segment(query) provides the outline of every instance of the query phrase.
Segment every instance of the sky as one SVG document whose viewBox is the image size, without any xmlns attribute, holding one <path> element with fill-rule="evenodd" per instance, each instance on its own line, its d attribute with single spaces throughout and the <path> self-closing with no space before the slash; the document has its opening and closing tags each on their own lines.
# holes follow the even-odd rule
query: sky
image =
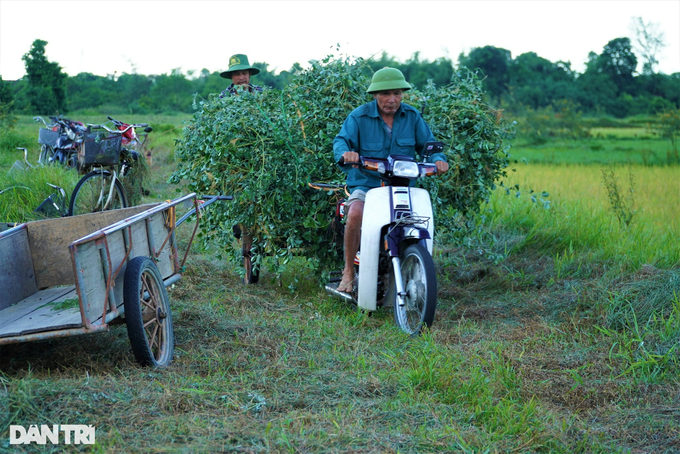
<svg viewBox="0 0 680 454">
<path fill-rule="evenodd" d="M 443 56 L 456 62 L 459 55 L 477 47 L 489 45 L 510 50 L 513 58 L 525 52 L 533 52 L 553 62 L 570 61 L 572 69 L 582 74 L 590 51 L 600 54 L 608 41 L 627 36 L 635 43 L 636 34 L 632 26 L 633 18 L 640 17 L 663 35 L 665 46 L 659 51 L 657 71 L 669 74 L 680 72 L 680 0 L 564 0 L 346 1 L 300 1 L 104 0 L 76 1 L 0 0 L 0 75 L 5 80 L 15 80 L 25 75 L 23 57 L 36 39 L 47 41 L 46 54 L 49 61 L 57 62 L 70 77 L 82 72 L 100 75 L 135 73 L 147 75 L 168 74 L 178 69 L 184 74 L 227 70 L 230 55 L 239 53 L 248 55 L 250 62 L 266 62 L 276 72 L 290 69 L 296 62 L 306 67 L 308 61 L 321 59 L 331 54 L 367 58 L 385 53 L 403 63 L 418 52 L 421 60 L 434 60 Z"/>
</svg>

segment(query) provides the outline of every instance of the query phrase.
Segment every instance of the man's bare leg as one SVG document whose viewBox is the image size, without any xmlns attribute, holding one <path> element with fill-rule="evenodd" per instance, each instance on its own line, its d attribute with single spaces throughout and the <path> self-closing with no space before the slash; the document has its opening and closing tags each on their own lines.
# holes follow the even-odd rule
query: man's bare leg
<svg viewBox="0 0 680 454">
<path fill-rule="evenodd" d="M 363 215 L 364 201 L 356 200 L 351 203 L 349 210 L 344 235 L 345 263 L 342 279 L 337 289 L 338 291 L 348 293 L 352 292 L 355 274 L 354 269 L 354 259 L 359 248 L 361 227 Z"/>
</svg>

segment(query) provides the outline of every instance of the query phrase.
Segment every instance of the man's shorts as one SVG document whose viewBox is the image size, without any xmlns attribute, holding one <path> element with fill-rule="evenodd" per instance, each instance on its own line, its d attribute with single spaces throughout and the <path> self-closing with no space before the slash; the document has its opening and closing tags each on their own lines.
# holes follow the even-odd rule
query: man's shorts
<svg viewBox="0 0 680 454">
<path fill-rule="evenodd" d="M 348 210 L 350 206 L 353 202 L 359 200 L 357 201 L 365 202 L 366 195 L 366 191 L 365 191 L 361 189 L 355 189 L 351 194 L 349 198 L 345 201 L 345 210 Z"/>
</svg>

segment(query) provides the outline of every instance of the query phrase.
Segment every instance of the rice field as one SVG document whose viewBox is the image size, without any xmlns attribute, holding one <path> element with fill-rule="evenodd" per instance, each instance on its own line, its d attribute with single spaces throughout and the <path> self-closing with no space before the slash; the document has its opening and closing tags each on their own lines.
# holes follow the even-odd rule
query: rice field
<svg viewBox="0 0 680 454">
<path fill-rule="evenodd" d="M 680 166 L 653 167 L 640 165 L 615 166 L 534 164 L 521 164 L 516 167 L 517 171 L 510 173 L 505 185 L 510 186 L 518 183 L 520 187 L 540 192 L 547 191 L 552 204 L 579 202 L 581 206 L 590 210 L 609 210 L 607 191 L 603 179 L 602 171 L 612 169 L 622 190 L 628 195 L 629 190 L 633 189 L 633 196 L 638 217 L 652 224 L 676 230 L 680 229 L 679 218 L 680 196 Z M 631 189 L 630 183 L 631 174 L 633 184 Z"/>
<path fill-rule="evenodd" d="M 607 257 L 615 258 L 632 267 L 649 263 L 670 268 L 680 262 L 680 223 L 678 213 L 680 202 L 680 166 L 663 166 L 651 167 L 633 164 L 619 166 L 532 164 L 521 164 L 502 183 L 508 190 L 497 190 L 489 204 L 495 215 L 495 221 L 509 227 L 532 231 L 539 240 L 561 252 L 565 248 L 598 249 Z M 612 190 L 619 195 L 624 211 L 631 216 L 629 226 L 620 221 L 609 197 Z M 610 175 L 609 183 L 605 183 L 604 172 Z M 532 195 L 537 203 L 530 202 Z M 541 197 L 544 191 L 548 197 Z"/>
</svg>

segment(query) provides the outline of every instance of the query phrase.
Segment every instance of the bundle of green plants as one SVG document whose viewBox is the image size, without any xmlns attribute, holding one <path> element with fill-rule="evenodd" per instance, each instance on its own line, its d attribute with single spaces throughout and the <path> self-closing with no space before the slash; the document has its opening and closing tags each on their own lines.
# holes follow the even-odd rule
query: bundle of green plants
<svg viewBox="0 0 680 454">
<path fill-rule="evenodd" d="M 127 198 L 128 206 L 135 206 L 142 203 L 142 198 L 147 194 L 148 190 L 145 186 L 145 181 L 147 181 L 150 173 L 148 165 L 144 156 L 140 154 L 137 160 L 132 160 L 133 164 L 121 179 Z"/>
<path fill-rule="evenodd" d="M 169 180 L 173 183 L 183 183 L 186 189 L 201 194 L 222 194 L 235 196 L 233 201 L 214 205 L 203 221 L 207 238 L 216 238 L 237 262 L 241 252 L 233 237 L 232 228 L 239 223 L 255 237 L 254 245 L 260 252 L 281 258 L 283 264 L 294 255 L 303 255 L 312 263 L 328 265 L 341 258 L 342 251 L 335 246 L 330 228 L 335 199 L 343 194 L 325 192 L 308 187 L 310 182 L 329 182 L 344 183 L 343 175 L 333 160 L 332 142 L 350 111 L 373 99 L 366 91 L 370 81 L 365 60 L 330 56 L 298 74 L 283 90 L 267 89 L 262 93 L 245 93 L 225 98 L 212 96 L 197 103 L 197 111 L 178 139 L 176 147 L 177 168 Z M 406 91 L 403 102 L 424 109 L 424 116 L 437 140 L 443 140 L 451 171 L 443 177 L 429 179 L 420 183 L 432 193 L 437 228 L 443 230 L 459 229 L 460 216 L 476 212 L 482 202 L 488 199 L 496 180 L 502 177 L 508 164 L 509 141 L 513 134 L 512 127 L 499 112 L 485 103 L 480 82 L 472 72 L 455 73 L 450 85 L 437 87 L 430 83 L 421 90 Z"/>
</svg>

